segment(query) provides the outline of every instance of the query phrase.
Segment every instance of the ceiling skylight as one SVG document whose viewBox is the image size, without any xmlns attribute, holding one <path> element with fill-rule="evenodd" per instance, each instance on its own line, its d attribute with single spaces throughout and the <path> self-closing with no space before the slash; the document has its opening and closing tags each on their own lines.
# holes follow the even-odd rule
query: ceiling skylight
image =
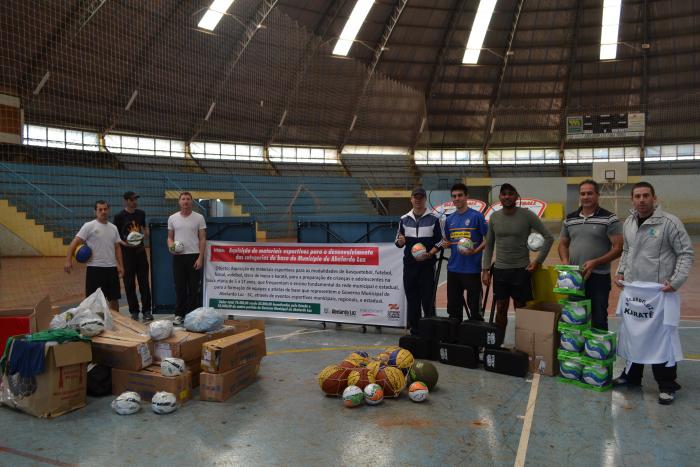
<svg viewBox="0 0 700 467">
<path fill-rule="evenodd" d="M 479 4 L 469 37 L 462 62 L 464 64 L 476 64 L 478 60 L 483 44 L 486 32 L 496 5 L 496 0 L 481 0 Z"/>
<path fill-rule="evenodd" d="M 348 53 L 361 27 L 374 3 L 374 0 L 358 0 L 347 22 L 344 27 L 339 39 L 334 48 L 333 55 L 347 56 Z"/>
<path fill-rule="evenodd" d="M 213 31 L 221 19 L 233 2 L 235 0 L 214 0 L 209 8 L 200 21 L 198 27 L 206 30 Z"/>
</svg>

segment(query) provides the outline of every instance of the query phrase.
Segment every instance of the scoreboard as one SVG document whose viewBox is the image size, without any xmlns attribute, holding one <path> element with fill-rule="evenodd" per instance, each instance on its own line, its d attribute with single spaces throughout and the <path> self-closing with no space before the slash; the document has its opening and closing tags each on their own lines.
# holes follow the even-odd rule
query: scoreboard
<svg viewBox="0 0 700 467">
<path fill-rule="evenodd" d="M 645 113 L 617 113 L 615 114 L 608 114 L 567 116 L 566 139 L 626 138 L 644 136 L 645 128 Z"/>
</svg>

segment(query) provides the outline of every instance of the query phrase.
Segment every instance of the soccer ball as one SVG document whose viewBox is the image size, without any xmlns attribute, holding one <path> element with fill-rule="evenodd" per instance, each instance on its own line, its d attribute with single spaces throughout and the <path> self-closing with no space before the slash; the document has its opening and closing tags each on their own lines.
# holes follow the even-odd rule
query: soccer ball
<svg viewBox="0 0 700 467">
<path fill-rule="evenodd" d="M 161 374 L 164 376 L 178 376 L 185 373 L 187 370 L 184 360 L 177 358 L 169 357 L 164 359 L 161 363 Z"/>
<path fill-rule="evenodd" d="M 532 251 L 537 251 L 541 250 L 544 245 L 545 241 L 544 237 L 539 233 L 533 232 L 528 236 L 527 243 L 528 249 Z"/>
<path fill-rule="evenodd" d="M 416 381 L 409 386 L 408 393 L 409 398 L 414 402 L 422 402 L 426 400 L 428 396 L 429 391 L 426 385 L 422 382 Z"/>
<path fill-rule="evenodd" d="M 77 262 L 82 263 L 87 263 L 92 255 L 92 251 L 90 247 L 85 244 L 83 244 L 76 250 L 75 254 L 75 258 Z"/>
<path fill-rule="evenodd" d="M 560 360 L 560 373 L 562 377 L 569 379 L 575 380 L 579 380 L 582 374 L 583 366 L 580 362 L 573 360 Z"/>
<path fill-rule="evenodd" d="M 411 252 L 414 258 L 417 258 L 427 253 L 426 247 L 421 243 L 417 243 L 411 247 Z"/>
<path fill-rule="evenodd" d="M 588 365 L 583 367 L 582 375 L 582 379 L 584 382 L 593 386 L 600 387 L 604 386 L 608 383 L 609 377 L 609 373 L 608 368 L 604 366 L 594 365 Z"/>
<path fill-rule="evenodd" d="M 155 392 L 151 402 L 153 412 L 160 414 L 168 414 L 174 412 L 177 408 L 177 400 L 174 394 L 165 391 Z"/>
<path fill-rule="evenodd" d="M 139 394 L 131 391 L 128 391 L 121 394 L 111 402 L 111 406 L 114 411 L 115 412 L 120 415 L 128 415 L 136 413 L 140 410 L 141 398 Z"/>
<path fill-rule="evenodd" d="M 137 246 L 141 244 L 143 240 L 144 236 L 142 233 L 138 232 L 132 232 L 128 234 L 127 239 L 127 243 L 133 246 Z"/>
<path fill-rule="evenodd" d="M 171 321 L 167 320 L 158 320 L 150 323 L 149 328 L 149 334 L 153 340 L 159 341 L 166 339 L 171 336 L 173 329 L 173 325 Z"/>
<path fill-rule="evenodd" d="M 585 338 L 581 334 L 574 332 L 562 332 L 560 336 L 560 347 L 565 350 L 575 352 L 579 352 L 583 350 Z"/>
<path fill-rule="evenodd" d="M 346 388 L 343 392 L 342 396 L 343 404 L 347 407 L 355 407 L 359 405 L 363 402 L 364 398 L 364 393 L 362 389 L 355 385 L 351 385 Z"/>
<path fill-rule="evenodd" d="M 170 249 L 171 253 L 178 254 L 183 252 L 184 250 L 184 245 L 181 241 L 175 240 L 170 247 Z"/>
<path fill-rule="evenodd" d="M 612 345 L 609 340 L 592 338 L 588 338 L 585 342 L 585 354 L 590 357 L 601 360 L 605 360 L 609 358 L 612 352 Z"/>
<path fill-rule="evenodd" d="M 562 310 L 561 321 L 571 324 L 585 324 L 588 320 L 588 316 L 586 308 L 582 306 L 574 305 L 569 304 L 564 306 Z"/>
<path fill-rule="evenodd" d="M 384 392 L 382 387 L 378 384 L 374 383 L 369 383 L 364 389 L 364 394 L 365 402 L 369 405 L 376 405 L 382 402 L 384 396 Z"/>
<path fill-rule="evenodd" d="M 105 328 L 105 324 L 102 320 L 95 318 L 84 318 L 79 322 L 78 326 L 78 330 L 80 334 L 86 337 L 91 337 L 96 336 L 103 332 Z"/>
<path fill-rule="evenodd" d="M 560 271 L 558 275 L 557 288 L 566 289 L 578 290 L 582 289 L 583 281 L 581 274 L 577 271 Z"/>
<path fill-rule="evenodd" d="M 458 250 L 461 253 L 466 252 L 474 247 L 474 244 L 472 240 L 468 238 L 462 238 L 457 242 Z"/>
</svg>

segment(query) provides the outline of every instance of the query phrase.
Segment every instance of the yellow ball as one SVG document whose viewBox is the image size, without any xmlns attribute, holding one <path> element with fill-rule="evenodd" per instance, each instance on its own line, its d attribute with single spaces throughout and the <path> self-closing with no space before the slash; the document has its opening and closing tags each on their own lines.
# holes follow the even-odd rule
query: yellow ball
<svg viewBox="0 0 700 467">
<path fill-rule="evenodd" d="M 388 362 L 386 363 L 390 366 L 394 366 L 402 370 L 407 370 L 412 366 L 414 362 L 414 358 L 410 351 L 400 348 L 390 353 Z"/>
<path fill-rule="evenodd" d="M 323 392 L 329 395 L 340 395 L 347 386 L 348 384 L 348 376 L 350 372 L 350 369 L 344 368 L 337 365 L 329 365 L 320 372 L 318 376 L 318 383 Z"/>
<path fill-rule="evenodd" d="M 405 386 L 406 382 L 404 375 L 400 369 L 393 367 L 382 367 L 376 377 L 376 382 L 381 385 L 384 390 L 385 397 L 398 397 Z"/>
</svg>

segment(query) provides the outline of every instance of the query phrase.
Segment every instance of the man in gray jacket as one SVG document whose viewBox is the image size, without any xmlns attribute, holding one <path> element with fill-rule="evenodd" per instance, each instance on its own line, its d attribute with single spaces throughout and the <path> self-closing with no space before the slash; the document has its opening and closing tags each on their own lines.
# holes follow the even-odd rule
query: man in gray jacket
<svg viewBox="0 0 700 467">
<path fill-rule="evenodd" d="M 617 271 L 616 282 L 619 287 L 621 279 L 627 282 L 642 281 L 663 284 L 662 292 L 670 292 L 677 291 L 687 279 L 694 259 L 694 253 L 691 240 L 683 224 L 677 217 L 665 212 L 656 206 L 656 197 L 654 188 L 649 182 L 638 182 L 632 188 L 632 199 L 634 211 L 626 220 L 623 227 L 624 247 Z M 659 403 L 666 405 L 672 403 L 675 398 L 675 391 L 681 388 L 677 381 L 677 365 L 666 367 L 664 363 L 652 365 L 653 374 L 659 386 Z M 613 381 L 614 385 L 640 386 L 643 373 L 644 364 L 633 363 L 629 370 Z"/>
</svg>

